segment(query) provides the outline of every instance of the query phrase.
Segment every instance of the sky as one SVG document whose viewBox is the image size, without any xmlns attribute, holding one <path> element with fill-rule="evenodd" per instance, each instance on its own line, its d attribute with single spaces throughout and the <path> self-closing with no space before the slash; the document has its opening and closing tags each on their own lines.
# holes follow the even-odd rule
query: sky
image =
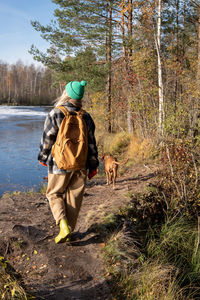
<svg viewBox="0 0 200 300">
<path fill-rule="evenodd" d="M 35 31 L 30 22 L 35 20 L 39 21 L 43 25 L 49 24 L 51 19 L 53 19 L 53 12 L 57 6 L 50 0 L 0 0 L 0 60 L 9 64 L 15 64 L 19 60 L 28 65 L 32 63 L 38 65 L 38 63 L 32 59 L 32 55 L 28 53 L 28 51 L 33 43 L 39 50 L 40 50 L 45 52 L 46 48 L 50 45 L 40 36 L 40 32 Z"/>
</svg>

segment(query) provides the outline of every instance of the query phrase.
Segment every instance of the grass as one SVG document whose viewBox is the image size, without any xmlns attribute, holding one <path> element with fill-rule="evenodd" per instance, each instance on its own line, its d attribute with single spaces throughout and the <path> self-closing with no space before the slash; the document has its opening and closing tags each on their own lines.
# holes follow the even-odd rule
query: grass
<svg viewBox="0 0 200 300">
<path fill-rule="evenodd" d="M 129 134 L 125 132 L 119 132 L 121 133 L 113 134 L 106 135 L 106 139 L 104 141 L 104 152 L 112 153 L 114 155 L 118 155 L 122 153 L 124 153 L 124 151 L 128 146 L 130 142 L 130 134 Z"/>
<path fill-rule="evenodd" d="M 158 149 L 157 151 L 153 141 L 147 138 L 142 139 L 136 136 L 132 135 L 130 137 L 130 142 L 127 149 L 127 153 L 128 157 L 133 158 L 134 162 L 138 162 L 137 163 L 142 161 L 143 163 L 153 159 L 158 156 Z"/>
<path fill-rule="evenodd" d="M 129 299 L 152 300 L 156 299 L 167 300 L 184 299 L 181 291 L 176 281 L 176 268 L 172 265 L 166 264 L 162 264 L 157 260 L 148 259 L 143 255 L 137 242 L 137 241 L 132 238 L 130 233 L 123 230 L 113 233 L 108 240 L 104 249 L 104 256 L 107 266 L 107 273 L 112 279 L 113 292 L 116 299 Z"/>
<path fill-rule="evenodd" d="M 20 191 L 6 192 L 2 195 L 5 197 L 7 197 L 17 195 L 26 195 L 31 194 L 29 195 L 40 193 L 46 193 L 47 185 L 46 183 L 42 183 L 38 188 L 39 189 L 31 188 L 29 190 L 25 191 Z"/>
<path fill-rule="evenodd" d="M 200 277 L 199 273 L 200 267 L 200 250 L 195 254 L 197 239 L 197 223 L 182 216 L 171 221 L 167 220 L 161 224 L 157 224 L 152 227 L 137 228 L 141 226 L 141 222 L 137 222 L 132 205 L 128 205 L 116 213 L 111 213 L 102 217 L 96 227 L 100 234 L 103 232 L 105 246 L 103 249 L 103 255 L 107 268 L 107 273 L 108 279 L 112 282 L 113 292 L 115 299 L 123 300 L 127 299 L 134 300 L 186 300 L 199 299 L 200 295 L 200 290 L 199 285 Z"/>
<path fill-rule="evenodd" d="M 89 211 L 86 217 L 86 221 L 87 227 L 88 227 L 92 230 L 98 232 L 99 234 L 103 236 L 107 236 L 112 230 L 118 226 L 118 223 L 116 215 L 113 213 L 106 212 L 104 208 L 108 207 L 105 205 L 100 205 L 95 212 L 95 214 L 93 210 Z"/>
<path fill-rule="evenodd" d="M 183 299 L 183 298 L 179 296 L 179 288 L 176 282 L 176 274 L 173 266 L 161 264 L 155 261 L 153 262 L 147 260 L 137 271 L 132 277 L 135 287 L 132 291 L 132 295 L 136 299 L 147 300 L 145 299 L 152 300 L 157 299 L 164 300 L 164 299 L 168 300 Z"/>
<path fill-rule="evenodd" d="M 42 183 L 38 190 L 39 193 L 46 193 L 47 188 L 47 184 L 43 183 Z"/>
<path fill-rule="evenodd" d="M 159 155 L 159 151 L 157 146 L 156 148 L 154 141 L 147 138 L 140 138 L 132 134 L 128 134 L 127 132 L 122 132 L 109 134 L 107 133 L 102 135 L 102 132 L 97 135 L 97 141 L 99 152 L 100 158 L 104 153 L 108 153 L 115 156 L 119 162 L 124 160 L 128 157 L 128 161 L 125 166 L 131 166 L 135 163 L 148 163 L 153 160 L 155 160 Z"/>
<path fill-rule="evenodd" d="M 8 272 L 8 261 L 5 260 L 1 255 L 0 260 L 0 299 L 3 300 L 12 300 L 16 299 L 23 300 L 33 299 L 35 298 L 31 296 L 26 293 L 19 280 L 16 279 L 14 275 L 11 274 L 11 272 Z"/>
<path fill-rule="evenodd" d="M 148 255 L 151 257 L 159 258 L 160 260 L 172 263 L 181 270 L 180 275 L 183 281 L 187 282 L 191 280 L 194 281 L 200 279 L 199 273 L 200 269 L 200 252 L 195 253 L 197 241 L 197 225 L 193 222 L 181 217 L 171 223 L 166 222 L 162 227 L 158 237 L 156 237 L 156 234 L 150 238 L 147 248 Z"/>
<path fill-rule="evenodd" d="M 125 154 L 125 150 L 126 150 L 130 142 L 130 134 L 129 134 L 126 132 L 113 133 L 109 134 L 107 133 L 100 131 L 102 132 L 97 133 L 97 143 L 99 151 L 99 155 L 102 156 L 104 152 L 105 153 L 109 153 L 118 157 L 121 153 Z"/>
</svg>

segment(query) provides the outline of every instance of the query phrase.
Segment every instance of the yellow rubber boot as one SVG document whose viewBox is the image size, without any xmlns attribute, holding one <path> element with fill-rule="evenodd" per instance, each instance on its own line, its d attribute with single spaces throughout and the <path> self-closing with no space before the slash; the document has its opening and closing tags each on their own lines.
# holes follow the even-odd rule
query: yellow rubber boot
<svg viewBox="0 0 200 300">
<path fill-rule="evenodd" d="M 59 233 L 55 238 L 55 243 L 61 243 L 66 241 L 70 241 L 71 233 L 71 231 L 67 223 L 67 222 L 66 218 L 65 218 L 61 219 L 61 220 L 59 224 L 60 228 L 60 232 Z"/>
</svg>

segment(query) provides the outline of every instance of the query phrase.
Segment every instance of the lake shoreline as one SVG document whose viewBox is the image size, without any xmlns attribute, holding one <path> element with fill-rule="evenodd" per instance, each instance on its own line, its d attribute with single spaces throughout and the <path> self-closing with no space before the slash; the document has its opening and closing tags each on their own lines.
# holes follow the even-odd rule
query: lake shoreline
<svg viewBox="0 0 200 300">
<path fill-rule="evenodd" d="M 47 170 L 39 164 L 37 158 L 39 150 L 39 145 L 41 138 L 45 119 L 51 107 L 43 106 L 4 106 L 0 105 L 0 138 L 1 142 L 0 149 L 0 164 L 1 168 L 0 177 L 0 195 L 2 195 L 6 192 L 20 191 L 37 190 L 44 178 L 47 174 Z"/>
</svg>

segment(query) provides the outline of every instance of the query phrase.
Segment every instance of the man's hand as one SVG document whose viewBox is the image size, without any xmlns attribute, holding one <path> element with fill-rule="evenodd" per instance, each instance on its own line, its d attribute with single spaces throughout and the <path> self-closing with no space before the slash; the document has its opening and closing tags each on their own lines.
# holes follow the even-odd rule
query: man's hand
<svg viewBox="0 0 200 300">
<path fill-rule="evenodd" d="M 89 180 L 97 174 L 97 170 L 89 170 L 88 177 Z"/>
<path fill-rule="evenodd" d="M 47 164 L 43 162 L 40 161 L 39 163 L 44 166 L 47 167 Z"/>
</svg>

